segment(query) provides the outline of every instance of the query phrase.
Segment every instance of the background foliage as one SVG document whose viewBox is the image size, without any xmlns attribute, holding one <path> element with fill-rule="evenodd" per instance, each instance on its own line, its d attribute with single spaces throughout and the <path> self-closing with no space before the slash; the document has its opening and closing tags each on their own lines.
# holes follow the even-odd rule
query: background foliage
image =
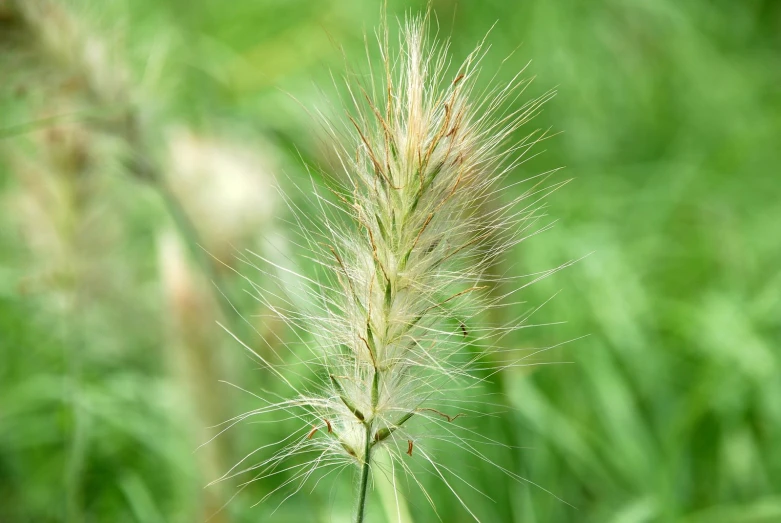
<svg viewBox="0 0 781 523">
<path fill-rule="evenodd" d="M 345 72 L 342 51 L 358 71 L 365 71 L 364 33 L 371 35 L 381 16 L 380 4 L 363 0 L 106 1 L 0 1 L 0 521 L 201 522 L 239 491 L 240 479 L 202 489 L 248 452 L 291 432 L 293 422 L 242 424 L 193 453 L 217 431 L 208 427 L 259 405 L 252 396 L 217 381 L 225 380 L 258 394 L 284 392 L 267 372 L 257 368 L 215 319 L 266 355 L 294 336 L 248 295 L 241 274 L 262 285 L 263 275 L 238 257 L 248 248 L 308 273 L 274 183 L 292 193 L 310 183 L 306 165 L 328 165 L 330 153 L 311 110 L 318 107 L 337 119 L 340 111 L 321 102 L 335 95 L 332 78 Z M 485 386 L 501 415 L 471 421 L 475 430 L 504 444 L 487 450 L 491 457 L 578 508 L 573 508 L 533 485 L 514 482 L 495 469 L 454 448 L 439 457 L 494 501 L 462 485 L 467 502 L 486 522 L 767 522 L 781 520 L 781 101 L 781 4 L 771 0 L 731 1 L 613 0 L 433 1 L 441 35 L 452 36 L 454 56 L 461 59 L 494 23 L 485 70 L 509 76 L 531 59 L 535 93 L 557 85 L 559 94 L 535 123 L 563 133 L 538 148 L 546 153 L 520 168 L 509 182 L 562 165 L 575 180 L 550 198 L 554 229 L 523 243 L 498 270 L 513 277 L 543 271 L 594 251 L 587 259 L 523 290 L 523 304 L 505 312 L 508 320 L 544 303 L 533 323 L 549 325 L 520 330 L 504 340 L 508 346 L 551 347 L 536 362 L 563 362 L 502 373 Z M 285 472 L 244 488 L 212 521 L 344 521 L 350 510 L 350 477 L 330 477 L 278 508 L 284 494 L 252 507 L 286 477 Z M 468 521 L 468 515 L 434 477 L 423 477 L 444 522 Z M 436 521 L 436 516 L 416 489 L 410 489 L 402 521 Z M 372 501 L 372 520 L 396 519 L 385 484 L 378 483 Z M 390 1 L 389 17 L 424 8 L 423 2 Z"/>
</svg>

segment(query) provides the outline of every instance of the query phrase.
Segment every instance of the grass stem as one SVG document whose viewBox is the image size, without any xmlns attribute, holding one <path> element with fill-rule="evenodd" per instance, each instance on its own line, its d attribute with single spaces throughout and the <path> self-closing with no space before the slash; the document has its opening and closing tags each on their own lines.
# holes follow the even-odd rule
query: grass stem
<svg viewBox="0 0 781 523">
<path fill-rule="evenodd" d="M 371 432 L 371 425 L 367 422 L 365 430 L 365 440 L 364 459 L 361 471 L 360 481 L 358 489 L 355 523 L 363 523 L 365 516 L 366 497 L 370 467 Z"/>
</svg>

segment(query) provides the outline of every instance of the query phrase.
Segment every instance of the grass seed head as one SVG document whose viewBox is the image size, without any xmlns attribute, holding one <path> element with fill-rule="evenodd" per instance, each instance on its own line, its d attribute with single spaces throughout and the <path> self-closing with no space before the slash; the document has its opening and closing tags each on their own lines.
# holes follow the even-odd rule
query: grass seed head
<svg viewBox="0 0 781 523">
<path fill-rule="evenodd" d="M 316 280 L 305 277 L 307 301 L 316 304 L 309 313 L 301 313 L 298 299 L 292 296 L 284 307 L 271 304 L 281 296 L 259 295 L 283 319 L 310 332 L 316 343 L 307 343 L 321 379 L 292 399 L 272 404 L 258 412 L 282 409 L 301 419 L 301 434 L 284 441 L 276 455 L 250 469 L 270 474 L 283 459 L 300 452 L 313 457 L 286 484 L 299 481 L 299 490 L 316 469 L 353 465 L 368 475 L 371 455 L 383 449 L 391 455 L 391 462 L 411 473 L 407 459 L 424 459 L 449 486 L 445 471 L 420 442 L 424 421 L 442 426 L 447 440 L 485 457 L 457 433 L 465 405 L 454 392 L 478 385 L 481 379 L 474 371 L 494 370 L 486 353 L 508 329 L 475 327 L 479 315 L 497 304 L 488 292 L 497 280 L 486 273 L 499 255 L 521 240 L 539 218 L 540 199 L 555 186 L 534 185 L 512 202 L 500 196 L 500 181 L 546 133 L 535 132 L 520 141 L 512 141 L 517 130 L 532 118 L 553 93 L 548 93 L 519 107 L 513 106 L 528 83 L 518 74 L 508 84 L 479 89 L 477 80 L 485 48 L 482 42 L 456 69 L 451 65 L 447 43 L 432 42 L 427 33 L 428 17 L 408 18 L 401 28 L 398 47 L 390 45 L 389 29 L 384 25 L 377 37 L 383 67 L 372 69 L 368 77 L 348 76 L 346 130 L 325 121 L 337 147 L 342 182 L 331 190 L 333 198 L 317 195 L 315 207 L 323 211 L 304 235 L 323 278 Z M 284 282 L 293 269 L 265 260 L 275 267 L 268 275 Z M 304 223 L 309 213 L 298 212 L 296 217 Z M 328 431 L 318 431 L 326 418 Z M 287 382 L 282 370 L 274 372 Z"/>
</svg>

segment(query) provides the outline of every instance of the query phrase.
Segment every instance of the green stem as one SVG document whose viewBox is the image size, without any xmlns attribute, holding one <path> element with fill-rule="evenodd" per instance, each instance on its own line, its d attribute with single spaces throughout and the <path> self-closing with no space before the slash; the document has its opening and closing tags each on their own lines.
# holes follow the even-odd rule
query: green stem
<svg viewBox="0 0 781 523">
<path fill-rule="evenodd" d="M 355 523 L 364 523 L 367 488 L 370 465 L 371 431 L 370 424 L 367 423 L 365 433 L 365 445 L 363 465 L 362 465 L 360 481 L 358 493 L 358 502 Z"/>
</svg>

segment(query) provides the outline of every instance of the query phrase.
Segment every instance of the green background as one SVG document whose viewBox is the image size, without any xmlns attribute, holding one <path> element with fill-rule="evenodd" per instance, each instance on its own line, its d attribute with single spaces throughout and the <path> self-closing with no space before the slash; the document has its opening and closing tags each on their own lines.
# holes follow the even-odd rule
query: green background
<svg viewBox="0 0 781 523">
<path fill-rule="evenodd" d="M 295 335 L 243 290 L 267 277 L 237 257 L 250 248 L 307 274 L 314 270 L 297 247 L 290 214 L 274 186 L 295 197 L 311 184 L 306 165 L 323 167 L 333 160 L 315 111 L 339 120 L 338 86 L 347 67 L 366 73 L 365 34 L 371 49 L 383 6 L 373 1 L 199 0 L 27 3 L 44 8 L 23 17 L 9 0 L 0 3 L 0 522 L 201 522 L 231 499 L 211 522 L 348 521 L 351 508 L 351 472 L 330 475 L 278 507 L 286 492 L 254 505 L 291 475 L 286 471 L 240 489 L 246 475 L 203 489 L 250 451 L 300 429 L 299 422 L 241 423 L 196 452 L 218 429 L 208 428 L 261 403 L 219 379 L 260 395 L 287 392 L 269 372 L 258 368 L 217 321 L 269 358 Z M 485 385 L 495 416 L 469 420 L 471 429 L 506 446 L 480 447 L 492 459 L 539 486 L 519 482 L 456 447 L 439 450 L 438 459 L 492 499 L 455 480 L 459 493 L 483 522 L 781 522 L 781 3 L 776 1 L 570 0 L 437 0 L 431 4 L 441 37 L 450 36 L 456 63 L 491 29 L 483 83 L 504 63 L 497 78 L 508 79 L 529 61 L 530 96 L 555 87 L 559 93 L 531 125 L 561 133 L 537 147 L 542 154 L 509 175 L 508 183 L 564 165 L 555 181 L 574 180 L 549 197 L 548 218 L 556 226 L 513 249 L 498 270 L 512 277 L 542 271 L 591 255 L 521 291 L 522 304 L 503 311 L 505 321 L 545 303 L 533 318 L 538 327 L 519 330 L 502 341 L 508 347 L 554 347 L 534 359 L 543 365 L 502 372 Z M 420 472 L 443 522 L 470 521 L 469 515 L 440 481 Z M 419 489 L 398 477 L 406 498 L 402 522 L 438 521 Z M 371 495 L 369 521 L 397 520 L 387 488 L 378 483 Z M 387 2 L 390 21 L 425 9 L 425 2 Z"/>
</svg>

